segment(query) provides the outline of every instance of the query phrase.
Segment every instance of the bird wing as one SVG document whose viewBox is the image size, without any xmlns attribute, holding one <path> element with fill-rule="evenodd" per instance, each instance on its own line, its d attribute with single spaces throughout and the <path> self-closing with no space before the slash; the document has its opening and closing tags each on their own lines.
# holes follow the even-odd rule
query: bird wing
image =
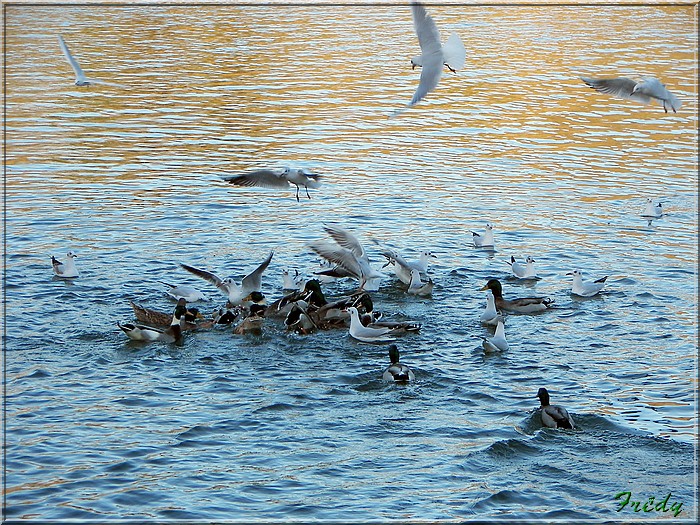
<svg viewBox="0 0 700 525">
<path fill-rule="evenodd" d="M 466 60 L 466 50 L 462 41 L 457 33 L 452 33 L 442 48 L 443 58 L 443 62 L 449 66 L 452 70 L 459 70 L 464 67 Z"/>
<path fill-rule="evenodd" d="M 408 105 L 409 107 L 414 105 L 424 98 L 427 94 L 435 88 L 439 82 L 441 76 L 443 64 L 443 55 L 439 32 L 435 23 L 432 18 L 428 15 L 424 6 L 418 3 L 413 3 L 412 8 L 414 23 L 414 27 L 418 38 L 422 53 L 422 68 L 418 87 L 411 101 Z"/>
<path fill-rule="evenodd" d="M 244 174 L 223 177 L 225 181 L 231 184 L 238 186 L 253 187 L 253 186 L 273 188 L 287 188 L 289 184 L 288 180 L 280 173 L 271 170 L 263 169 Z"/>
<path fill-rule="evenodd" d="M 183 263 L 180 264 L 181 267 L 199 277 L 204 279 L 213 284 L 218 288 L 228 295 L 228 289 L 224 285 L 222 279 L 210 272 L 192 267 Z"/>
<path fill-rule="evenodd" d="M 636 81 L 625 77 L 613 78 L 595 79 L 587 77 L 580 77 L 582 81 L 592 88 L 600 92 L 613 95 L 647 104 L 651 101 L 651 97 L 638 92 L 633 94 L 632 92 L 637 83 Z"/>
<path fill-rule="evenodd" d="M 361 267 L 354 253 L 350 250 L 346 248 L 333 246 L 326 243 L 311 243 L 310 248 L 319 255 L 329 261 L 338 265 L 349 272 L 349 275 L 357 279 L 362 279 L 362 272 Z"/>
<path fill-rule="evenodd" d="M 342 247 L 351 251 L 358 259 L 366 257 L 364 248 L 358 239 L 350 232 L 342 228 L 335 226 L 324 226 L 324 229 L 333 239 L 337 243 Z"/>
<path fill-rule="evenodd" d="M 551 417 L 556 423 L 558 427 L 568 428 L 572 427 L 570 419 L 571 419 L 566 409 L 560 406 L 550 405 L 543 408 L 543 411 Z"/>
<path fill-rule="evenodd" d="M 76 81 L 85 81 L 86 79 L 85 75 L 83 71 L 77 61 L 72 55 L 63 39 L 59 34 L 58 38 L 60 46 L 67 60 L 73 69 L 76 75 Z"/>
<path fill-rule="evenodd" d="M 243 293 L 247 293 L 261 290 L 262 275 L 270 263 L 275 252 L 271 251 L 266 259 L 252 272 L 247 275 L 242 279 L 241 286 Z"/>
</svg>

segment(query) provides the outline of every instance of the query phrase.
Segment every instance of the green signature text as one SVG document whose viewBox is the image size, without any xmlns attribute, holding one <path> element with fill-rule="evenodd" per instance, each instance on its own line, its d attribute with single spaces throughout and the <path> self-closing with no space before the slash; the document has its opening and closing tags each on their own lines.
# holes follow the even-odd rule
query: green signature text
<svg viewBox="0 0 700 525">
<path fill-rule="evenodd" d="M 633 501 L 631 491 L 624 491 L 619 493 L 613 498 L 617 500 L 620 499 L 618 511 L 619 512 L 629 505 L 629 508 L 634 510 L 634 512 L 654 512 L 673 512 L 673 516 L 676 517 L 681 513 L 683 503 L 679 502 L 675 502 L 668 506 L 671 495 L 670 491 L 665 498 L 655 503 L 655 496 L 650 496 L 646 502 L 642 503 L 642 501 Z"/>
</svg>

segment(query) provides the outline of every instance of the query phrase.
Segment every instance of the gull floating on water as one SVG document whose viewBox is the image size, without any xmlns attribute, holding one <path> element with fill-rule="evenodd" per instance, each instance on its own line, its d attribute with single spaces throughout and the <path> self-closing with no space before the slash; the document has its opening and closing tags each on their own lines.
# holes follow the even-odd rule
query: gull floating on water
<svg viewBox="0 0 700 525">
<path fill-rule="evenodd" d="M 493 226 L 487 222 L 484 234 L 482 235 L 476 232 L 472 231 L 473 238 L 473 242 L 475 247 L 491 248 L 492 250 L 495 246 L 493 231 Z"/>
<path fill-rule="evenodd" d="M 51 256 L 52 266 L 55 275 L 62 278 L 70 279 L 79 277 L 79 273 L 75 264 L 74 259 L 77 256 L 70 250 L 66 255 L 65 263 L 62 263 L 53 256 Z"/>
<path fill-rule="evenodd" d="M 382 375 L 382 379 L 385 381 L 404 382 L 415 381 L 415 375 L 408 366 L 400 362 L 399 351 L 396 345 L 392 344 L 389 347 L 390 366 L 385 369 Z"/>
<path fill-rule="evenodd" d="M 494 336 L 491 338 L 483 338 L 482 342 L 482 346 L 485 352 L 489 352 L 505 351 L 509 350 L 509 345 L 506 339 L 503 319 L 499 316 Z"/>
<path fill-rule="evenodd" d="M 459 36 L 455 34 L 451 35 L 444 47 L 441 45 L 440 34 L 434 21 L 422 4 L 415 2 L 411 5 L 415 31 L 421 48 L 421 55 L 412 59 L 412 67 L 422 66 L 419 84 L 411 100 L 406 107 L 395 111 L 392 116 L 396 115 L 415 105 L 437 86 L 441 77 L 443 65 L 447 65 L 450 70 L 455 71 L 463 67 L 466 59 L 466 52 Z"/>
<path fill-rule="evenodd" d="M 225 181 L 237 186 L 251 187 L 255 186 L 273 188 L 287 188 L 291 185 L 296 186 L 296 198 L 299 202 L 299 188 L 304 186 L 308 198 L 311 199 L 307 188 L 318 188 L 320 184 L 319 180 L 321 177 L 302 169 L 297 169 L 286 167 L 280 172 L 267 169 L 256 170 L 249 173 L 224 177 Z"/>
<path fill-rule="evenodd" d="M 606 283 L 607 276 L 601 278 L 594 281 L 588 281 L 584 282 L 582 278 L 582 273 L 579 269 L 572 272 L 567 273 L 567 275 L 573 275 L 573 283 L 571 293 L 583 297 L 590 297 L 595 295 L 601 291 Z"/>
<path fill-rule="evenodd" d="M 262 275 L 270 263 L 275 252 L 271 251 L 267 258 L 253 271 L 244 277 L 239 287 L 232 278 L 222 279 L 214 274 L 207 271 L 198 269 L 185 264 L 180 263 L 184 269 L 202 278 L 215 285 L 227 298 L 231 305 L 241 305 L 250 302 L 250 295 L 254 292 L 260 292 L 262 285 Z"/>
<path fill-rule="evenodd" d="M 407 293 L 414 295 L 425 297 L 430 296 L 434 287 L 434 283 L 431 278 L 428 278 L 428 281 L 424 283 L 421 281 L 420 274 L 418 270 L 414 268 L 411 271 L 411 280 L 408 288 Z"/>
<path fill-rule="evenodd" d="M 361 322 L 357 308 L 354 307 L 350 307 L 346 309 L 350 314 L 350 321 L 349 334 L 354 338 L 360 341 L 367 342 L 385 342 L 394 339 L 393 335 L 397 332 L 397 330 L 389 327 L 380 327 L 364 326 Z"/>
<path fill-rule="evenodd" d="M 647 198 L 645 208 L 642 214 L 642 217 L 647 218 L 659 218 L 663 216 L 662 203 L 659 202 L 657 205 L 653 205 L 653 201 L 651 198 Z"/>
<path fill-rule="evenodd" d="M 337 265 L 347 272 L 348 276 L 355 278 L 360 282 L 360 289 L 368 291 L 374 291 L 378 290 L 381 280 L 386 275 L 371 267 L 366 251 L 358 239 L 351 232 L 336 226 L 324 226 L 325 230 L 339 246 L 334 246 L 327 243 L 317 242 L 310 244 L 310 248 L 320 256 Z"/>
<path fill-rule="evenodd" d="M 550 401 L 549 394 L 546 388 L 539 388 L 537 395 L 541 404 L 540 410 L 542 423 L 547 427 L 552 428 L 557 428 L 574 429 L 575 425 L 573 419 L 564 407 L 556 405 L 550 405 Z"/>
<path fill-rule="evenodd" d="M 422 251 L 417 261 L 408 261 L 400 254 L 396 250 L 382 246 L 377 240 L 372 240 L 378 247 L 381 254 L 388 260 L 384 267 L 392 265 L 396 276 L 405 284 L 410 284 L 411 280 L 411 270 L 416 269 L 422 274 L 426 273 L 432 258 L 438 258 L 430 251 Z"/>
<path fill-rule="evenodd" d="M 480 323 L 488 325 L 496 325 L 500 317 L 499 313 L 496 308 L 495 303 L 495 299 L 493 293 L 489 293 L 491 294 L 487 294 L 487 304 L 485 308 L 480 317 Z"/>
<path fill-rule="evenodd" d="M 294 269 L 294 275 L 287 269 L 282 270 L 283 286 L 283 290 L 287 291 L 291 290 L 295 290 L 300 291 L 304 289 L 305 284 L 303 278 L 300 277 L 298 270 Z"/>
<path fill-rule="evenodd" d="M 625 77 L 596 79 L 588 77 L 580 77 L 582 81 L 592 88 L 600 92 L 605 93 L 640 102 L 646 104 L 650 103 L 652 99 L 658 100 L 661 104 L 667 113 L 670 108 L 675 114 L 681 106 L 681 101 L 673 94 L 668 91 L 664 85 L 658 79 L 651 77 L 644 78 L 638 82 Z"/>
<path fill-rule="evenodd" d="M 58 38 L 60 46 L 67 60 L 76 74 L 75 85 L 78 86 L 88 86 L 92 84 L 99 84 L 117 87 L 124 87 L 123 85 L 92 79 L 88 79 L 85 75 L 82 69 L 75 58 L 71 54 L 63 38 L 59 34 Z"/>
<path fill-rule="evenodd" d="M 516 278 L 523 279 L 538 279 L 534 266 L 535 260 L 530 256 L 526 256 L 526 263 L 527 264 L 523 265 L 517 261 L 514 256 L 511 256 L 511 260 L 506 262 L 511 266 L 511 270 L 513 274 Z"/>
</svg>

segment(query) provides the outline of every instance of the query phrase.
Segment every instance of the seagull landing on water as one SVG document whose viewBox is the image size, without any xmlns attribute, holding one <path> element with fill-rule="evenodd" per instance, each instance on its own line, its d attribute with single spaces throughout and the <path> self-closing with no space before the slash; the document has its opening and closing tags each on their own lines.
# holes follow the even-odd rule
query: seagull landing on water
<svg viewBox="0 0 700 525">
<path fill-rule="evenodd" d="M 421 55 L 412 59 L 412 67 L 420 66 L 422 69 L 418 86 L 411 100 L 406 107 L 396 111 L 390 116 L 395 116 L 418 103 L 437 86 L 441 77 L 443 65 L 447 66 L 451 71 L 455 72 L 463 67 L 466 59 L 466 52 L 463 44 L 458 35 L 453 34 L 442 47 L 439 32 L 435 23 L 422 4 L 415 2 L 411 5 L 415 31 L 421 48 Z"/>
<path fill-rule="evenodd" d="M 63 38 L 59 35 L 58 37 L 59 45 L 63 52 L 68 62 L 74 71 L 76 76 L 75 83 L 76 86 L 89 86 L 92 84 L 100 84 L 117 87 L 125 87 L 119 84 L 96 80 L 87 78 L 77 61 L 70 52 Z"/>
<path fill-rule="evenodd" d="M 638 82 L 625 77 L 597 79 L 586 77 L 580 77 L 582 81 L 595 90 L 605 93 L 647 104 L 653 99 L 658 100 L 663 107 L 666 114 L 670 108 L 675 114 L 681 106 L 681 101 L 674 95 L 668 91 L 664 85 L 656 78 L 648 77 L 643 79 Z"/>
<path fill-rule="evenodd" d="M 308 198 L 311 198 L 307 188 L 317 188 L 321 185 L 319 181 L 321 177 L 302 169 L 296 169 L 287 167 L 280 172 L 264 169 L 254 171 L 244 174 L 229 176 L 224 178 L 225 182 L 238 186 L 251 187 L 255 186 L 273 188 L 286 188 L 292 185 L 296 186 L 296 198 L 299 202 L 299 191 L 300 187 L 304 187 Z"/>
</svg>

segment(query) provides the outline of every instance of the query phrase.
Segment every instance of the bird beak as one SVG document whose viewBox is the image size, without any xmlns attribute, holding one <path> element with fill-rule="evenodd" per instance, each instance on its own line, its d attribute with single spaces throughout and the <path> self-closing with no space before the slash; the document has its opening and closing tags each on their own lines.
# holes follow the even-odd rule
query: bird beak
<svg viewBox="0 0 700 525">
<path fill-rule="evenodd" d="M 573 275 L 573 273 L 571 272 L 567 272 L 566 275 Z"/>
<path fill-rule="evenodd" d="M 478 290 L 482 291 L 488 290 L 488 285 L 484 285 L 483 287 Z"/>
</svg>

